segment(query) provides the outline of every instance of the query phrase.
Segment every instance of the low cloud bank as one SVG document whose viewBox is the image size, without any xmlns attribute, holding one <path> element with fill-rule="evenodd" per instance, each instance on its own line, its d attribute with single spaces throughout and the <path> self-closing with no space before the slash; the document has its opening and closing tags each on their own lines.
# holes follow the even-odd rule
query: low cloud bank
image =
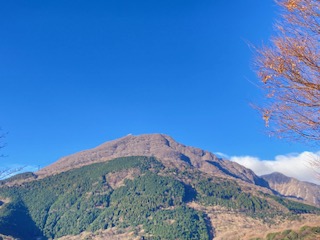
<svg viewBox="0 0 320 240">
<path fill-rule="evenodd" d="M 315 153 L 306 151 L 298 154 L 278 155 L 272 160 L 263 160 L 256 157 L 250 156 L 233 156 L 229 157 L 230 160 L 238 163 L 248 168 L 253 170 L 257 175 L 261 175 L 268 174 L 274 172 L 278 172 L 282 173 L 287 176 L 296 178 L 302 181 L 306 181 L 315 183 L 320 185 L 320 181 L 315 170 L 310 163 L 317 160 L 320 165 L 320 151 Z M 318 175 L 320 170 L 318 169 Z"/>
</svg>

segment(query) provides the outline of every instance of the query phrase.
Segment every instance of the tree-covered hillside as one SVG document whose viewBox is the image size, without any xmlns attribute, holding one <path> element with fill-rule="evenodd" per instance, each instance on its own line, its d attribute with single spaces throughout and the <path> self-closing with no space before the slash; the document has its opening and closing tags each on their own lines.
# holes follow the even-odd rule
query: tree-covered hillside
<svg viewBox="0 0 320 240">
<path fill-rule="evenodd" d="M 94 164 L 65 172 L 59 174 L 13 186 L 4 186 L 0 188 L 0 199 L 2 204 L 0 208 L 0 233 L 22 239 L 45 239 L 56 238 L 67 235 L 76 235 L 84 231 L 97 231 L 103 229 L 115 228 L 131 231 L 145 239 L 211 239 L 214 233 L 214 229 L 205 213 L 188 206 L 188 202 L 196 202 L 204 207 L 218 205 L 266 221 L 276 215 L 288 216 L 300 213 L 320 212 L 317 208 L 306 205 L 259 193 L 255 194 L 243 191 L 239 185 L 234 181 L 217 178 L 210 178 L 202 173 L 190 167 L 182 171 L 173 168 L 167 169 L 153 157 L 128 157 L 115 159 L 107 162 Z"/>
</svg>

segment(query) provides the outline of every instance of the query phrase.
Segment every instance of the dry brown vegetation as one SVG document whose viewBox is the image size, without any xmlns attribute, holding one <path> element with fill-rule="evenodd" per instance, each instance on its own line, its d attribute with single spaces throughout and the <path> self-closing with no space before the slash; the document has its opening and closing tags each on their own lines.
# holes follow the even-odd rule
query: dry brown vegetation
<svg viewBox="0 0 320 240">
<path fill-rule="evenodd" d="M 220 240 L 244 240 L 254 238 L 258 238 L 266 237 L 268 233 L 277 232 L 281 232 L 288 229 L 298 230 L 303 226 L 319 226 L 320 220 L 320 216 L 314 215 L 304 215 L 303 218 L 298 219 L 294 220 L 290 220 L 281 218 L 277 218 L 273 219 L 275 223 L 265 223 L 260 219 L 256 219 L 241 213 L 237 212 L 233 212 L 224 208 L 218 206 L 212 207 L 204 207 L 194 202 L 188 204 L 189 207 L 203 211 L 207 214 L 214 229 L 215 239 Z"/>
<path fill-rule="evenodd" d="M 94 233 L 88 232 L 84 232 L 79 235 L 73 236 L 65 236 L 57 239 L 60 240 L 77 240 L 81 239 L 86 240 L 104 240 L 108 239 L 117 240 L 139 240 L 142 238 L 139 236 L 137 236 L 135 232 L 129 229 L 126 231 L 120 230 L 116 228 L 111 228 L 113 229 L 101 230 Z"/>
<path fill-rule="evenodd" d="M 298 231 L 302 226 L 319 226 L 320 216 L 312 215 L 304 215 L 303 218 L 292 220 L 285 220 L 281 218 L 275 219 L 273 224 L 268 223 L 264 223 L 260 220 L 247 216 L 238 212 L 233 212 L 222 207 L 217 206 L 213 207 L 204 207 L 194 202 L 188 204 L 189 207 L 206 212 L 214 230 L 214 239 L 221 240 L 246 240 L 254 238 L 265 238 L 270 233 L 277 232 L 281 232 L 285 230 L 290 229 Z M 143 232 L 139 228 L 136 230 L 128 229 L 124 231 L 116 228 L 105 230 L 101 230 L 94 233 L 88 232 L 84 232 L 79 235 L 73 236 L 66 236 L 58 239 L 61 240 L 74 240 L 78 239 L 95 240 L 111 239 L 118 240 L 140 240 Z"/>
<path fill-rule="evenodd" d="M 106 177 L 106 179 L 109 185 L 114 189 L 118 188 L 125 185 L 124 182 L 126 179 L 130 179 L 132 180 L 140 174 L 140 173 L 139 169 L 135 168 L 131 169 L 128 169 L 113 173 L 109 173 Z"/>
<path fill-rule="evenodd" d="M 266 106 L 262 107 L 263 117 L 267 124 L 272 123 L 274 131 L 278 136 L 311 140 L 316 142 L 320 140 L 320 31 L 320 4 L 319 0 L 280 0 L 276 1 L 283 11 L 280 19 L 276 25 L 277 35 L 272 38 L 272 45 L 258 50 L 258 56 L 256 60 L 256 64 L 259 76 L 264 85 L 263 87 L 266 91 L 267 102 Z"/>
<path fill-rule="evenodd" d="M 10 202 L 10 199 L 8 198 L 0 198 L 0 210 L 2 208 L 4 204 L 6 204 Z"/>
</svg>

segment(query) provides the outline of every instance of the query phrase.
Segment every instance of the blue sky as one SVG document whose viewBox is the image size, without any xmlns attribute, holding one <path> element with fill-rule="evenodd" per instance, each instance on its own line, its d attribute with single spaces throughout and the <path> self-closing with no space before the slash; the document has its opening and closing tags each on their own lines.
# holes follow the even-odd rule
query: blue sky
<svg viewBox="0 0 320 240">
<path fill-rule="evenodd" d="M 253 156 L 263 159 L 273 159 L 276 155 L 316 150 L 310 146 L 270 138 L 258 113 L 249 106 L 250 102 L 262 102 L 262 94 L 256 84 L 258 80 L 253 70 L 253 53 L 248 44 L 260 45 L 267 42 L 273 32 L 273 25 L 279 11 L 273 0 L 260 1 L 248 0 L 229 2 L 221 0 L 209 1 L 182 0 L 142 1 L 117 0 L 103 1 L 63 1 L 17 0 L 13 1 L 1 1 L 0 6 L 0 125 L 4 131 L 9 132 L 6 138 L 7 147 L 1 151 L 8 157 L 1 159 L 3 165 L 14 164 L 45 166 L 64 156 L 129 134 L 164 133 L 187 145 L 195 146 L 214 152 L 221 152 L 230 156 Z"/>
</svg>

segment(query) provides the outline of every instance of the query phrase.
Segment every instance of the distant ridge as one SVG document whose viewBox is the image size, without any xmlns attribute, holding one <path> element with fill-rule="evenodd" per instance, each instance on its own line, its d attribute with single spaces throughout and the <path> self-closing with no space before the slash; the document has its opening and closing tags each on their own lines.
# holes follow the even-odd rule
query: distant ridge
<svg viewBox="0 0 320 240">
<path fill-rule="evenodd" d="M 269 174 L 260 176 L 268 182 L 270 187 L 278 192 L 284 196 L 302 200 L 320 207 L 320 186 L 313 183 L 302 181 L 297 180 L 297 179 L 286 176 L 283 173 L 276 172 Z"/>
</svg>

